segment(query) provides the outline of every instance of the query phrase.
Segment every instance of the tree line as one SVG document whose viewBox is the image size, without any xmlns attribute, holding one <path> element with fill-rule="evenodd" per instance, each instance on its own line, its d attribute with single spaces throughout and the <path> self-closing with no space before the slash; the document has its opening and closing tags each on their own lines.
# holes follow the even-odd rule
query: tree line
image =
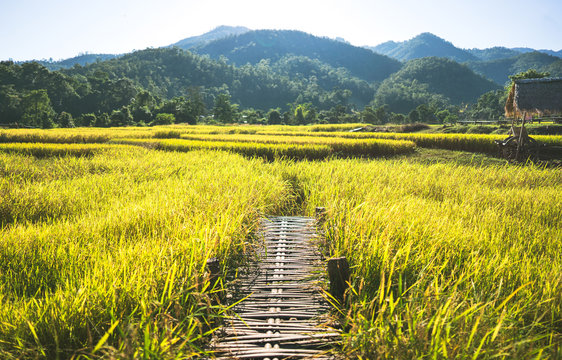
<svg viewBox="0 0 562 360">
<path fill-rule="evenodd" d="M 444 95 L 429 89 L 432 81 L 421 83 L 407 77 L 412 73 L 419 72 L 424 63 L 415 63 L 381 84 L 369 83 L 353 76 L 344 68 L 336 68 L 316 60 L 301 56 L 288 55 L 273 63 L 265 59 L 256 64 L 236 67 L 223 60 L 216 61 L 178 49 L 148 49 L 110 60 L 59 71 L 51 71 L 36 62 L 17 64 L 8 61 L 0 63 L 0 124 L 45 128 L 56 127 L 91 126 L 101 127 L 134 125 L 141 126 L 177 123 L 195 124 L 200 123 L 292 124 L 362 122 L 375 124 L 421 122 L 453 122 L 460 118 L 496 118 L 502 115 L 505 91 L 501 89 L 486 92 L 473 103 L 456 104 Z M 458 73 L 464 74 L 463 69 L 456 69 Z M 402 101 L 405 105 L 396 107 Z"/>
</svg>

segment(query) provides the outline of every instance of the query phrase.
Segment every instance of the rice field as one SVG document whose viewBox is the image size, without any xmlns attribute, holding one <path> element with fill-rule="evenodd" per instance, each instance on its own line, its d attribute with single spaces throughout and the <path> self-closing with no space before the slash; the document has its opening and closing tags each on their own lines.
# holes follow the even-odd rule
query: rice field
<svg viewBox="0 0 562 360">
<path fill-rule="evenodd" d="M 294 127 L 242 127 L 180 126 L 145 128 L 46 130 L 0 130 L 0 359 L 86 359 L 109 358 L 184 359 L 202 356 L 225 308 L 212 302 L 205 262 L 211 257 L 219 257 L 225 282 L 234 275 L 244 256 L 251 256 L 259 214 L 313 215 L 315 206 L 327 207 L 325 256 L 346 256 L 352 267 L 351 285 L 345 300 L 334 314 L 344 329 L 342 356 L 355 359 L 471 358 L 562 359 L 562 169 L 531 165 L 516 166 L 501 162 L 474 164 L 417 161 L 416 154 L 423 146 L 459 149 L 487 152 L 488 136 L 446 137 L 406 134 L 385 135 L 342 132 L 357 125 Z M 555 144 L 560 137 L 547 137 Z"/>
<path fill-rule="evenodd" d="M 346 144 L 356 143 L 360 140 L 373 142 L 377 140 L 397 140 L 410 142 L 421 148 L 439 149 L 494 154 L 499 151 L 493 140 L 504 140 L 506 135 L 462 134 L 358 132 L 348 132 L 362 124 L 340 124 L 338 125 L 284 126 L 188 126 L 183 125 L 165 126 L 158 126 L 150 128 L 133 128 L 129 127 L 105 129 L 101 128 L 85 128 L 41 130 L 0 130 L 0 143 L 108 143 L 136 139 L 171 139 L 229 141 L 234 142 L 312 144 L 344 144 L 348 140 L 354 140 Z M 562 135 L 534 135 L 533 138 L 542 143 L 551 146 L 562 147 Z M 402 150 L 387 155 L 410 152 Z"/>
</svg>

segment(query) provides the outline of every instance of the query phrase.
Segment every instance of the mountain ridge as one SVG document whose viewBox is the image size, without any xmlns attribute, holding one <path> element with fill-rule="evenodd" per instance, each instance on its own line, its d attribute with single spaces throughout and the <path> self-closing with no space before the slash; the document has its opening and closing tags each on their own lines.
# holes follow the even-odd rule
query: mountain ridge
<svg viewBox="0 0 562 360">
<path fill-rule="evenodd" d="M 424 32 L 409 40 L 401 42 L 386 42 L 371 48 L 375 52 L 386 55 L 401 61 L 406 61 L 431 56 L 444 57 L 459 62 L 463 62 L 478 59 L 468 51 L 456 47 L 451 43 L 429 32 Z"/>
<path fill-rule="evenodd" d="M 186 50 L 188 50 L 194 47 L 213 41 L 228 37 L 242 34 L 252 30 L 248 28 L 243 26 L 233 26 L 221 25 L 206 33 L 196 36 L 185 38 L 169 46 L 176 46 Z"/>
<path fill-rule="evenodd" d="M 218 59 L 225 57 L 230 63 L 240 66 L 247 63 L 256 64 L 265 59 L 274 62 L 289 54 L 307 57 L 320 60 L 336 68 L 344 67 L 350 71 L 352 75 L 371 82 L 381 81 L 392 73 L 400 69 L 401 65 L 398 61 L 384 55 L 377 54 L 367 49 L 355 46 L 336 40 L 323 37 L 318 37 L 301 31 L 291 30 L 254 30 L 242 34 L 216 40 L 191 49 L 196 53 Z"/>
<path fill-rule="evenodd" d="M 558 50 L 544 49 L 537 49 L 522 47 L 509 48 L 502 46 L 497 46 L 481 49 L 477 48 L 465 49 L 454 46 L 452 43 L 429 32 L 424 32 L 408 40 L 398 42 L 390 40 L 379 44 L 375 46 L 364 46 L 375 52 L 392 57 L 401 61 L 405 61 L 428 56 L 434 56 L 445 57 L 460 62 L 479 60 L 495 60 L 501 58 L 506 58 L 530 52 L 538 52 L 562 58 L 562 49 Z M 465 59 L 459 61 L 459 57 L 464 57 Z M 461 54 L 465 56 L 458 56 Z"/>
<path fill-rule="evenodd" d="M 398 42 L 390 40 L 375 46 L 363 46 L 365 49 L 403 61 L 429 56 L 446 57 L 462 63 L 466 62 L 470 64 L 481 61 L 495 61 L 510 58 L 532 52 L 538 52 L 552 56 L 562 58 L 562 50 L 536 49 L 522 47 L 510 48 L 499 46 L 482 49 L 475 48 L 469 49 L 458 48 L 448 41 L 428 32 L 424 32 L 409 40 Z M 203 46 L 212 42 L 258 30 L 252 30 L 243 26 L 233 26 L 221 25 L 203 34 L 182 39 L 166 47 L 178 47 L 188 50 Z M 70 68 L 77 64 L 83 66 L 93 62 L 107 60 L 124 54 L 90 54 L 86 53 L 69 58 L 56 61 L 40 60 L 19 61 L 15 63 L 37 62 L 52 70 Z M 403 49 L 413 42 L 418 42 L 413 49 Z M 342 42 L 351 46 L 348 42 L 340 38 L 330 40 Z M 499 81 L 498 75 L 489 76 L 482 72 L 482 74 Z M 430 46 L 424 46 L 423 41 L 428 42 Z M 424 51 L 416 54 L 416 49 Z M 486 67 L 486 65 L 478 64 L 478 67 Z M 502 76 L 501 84 L 505 80 Z M 444 49 L 438 49 L 440 45 Z"/>
</svg>

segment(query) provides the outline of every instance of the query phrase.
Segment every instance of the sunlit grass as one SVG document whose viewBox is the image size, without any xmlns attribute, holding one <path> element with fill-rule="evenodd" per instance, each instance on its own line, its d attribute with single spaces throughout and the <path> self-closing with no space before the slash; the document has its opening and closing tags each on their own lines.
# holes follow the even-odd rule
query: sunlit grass
<svg viewBox="0 0 562 360">
<path fill-rule="evenodd" d="M 346 334 L 345 350 L 356 358 L 473 358 L 503 356 L 510 358 L 559 358 L 562 338 L 562 178 L 560 170 L 547 170 L 535 167 L 491 166 L 478 167 L 449 164 L 418 164 L 405 161 L 380 161 L 334 160 L 327 163 L 300 163 L 282 167 L 282 172 L 293 171 L 306 195 L 305 213 L 312 214 L 316 205 L 328 208 L 327 251 L 332 256 L 347 256 L 352 266 L 352 286 L 342 313 Z"/>
<path fill-rule="evenodd" d="M 225 271 L 236 267 L 236 255 L 245 252 L 247 237 L 254 229 L 257 210 L 275 214 L 287 202 L 284 181 L 265 172 L 264 164 L 225 153 L 192 152 L 188 153 L 156 152 L 136 148 L 108 152 L 88 158 L 55 158 L 40 160 L 17 155 L 0 155 L 0 165 L 3 175 L 0 187 L 2 226 L 0 249 L 0 358 L 69 357 L 73 354 L 113 354 L 125 357 L 190 357 L 200 352 L 210 315 L 205 293 L 204 263 L 211 256 L 222 258 Z"/>
<path fill-rule="evenodd" d="M 347 256 L 352 266 L 351 288 L 339 315 L 344 333 L 344 353 L 352 358 L 562 358 L 562 174 L 561 169 L 511 165 L 479 155 L 477 162 L 431 161 L 441 150 L 424 150 L 426 154 L 379 159 L 355 159 L 366 154 L 391 155 L 396 147 L 408 154 L 415 146 L 485 152 L 492 138 L 483 135 L 415 134 L 368 134 L 316 131 L 311 127 L 279 128 L 265 136 L 266 127 L 175 126 L 151 128 L 86 129 L 22 132 L 7 130 L 0 148 L 0 358 L 190 358 L 202 355 L 213 328 L 212 318 L 223 310 L 210 302 L 205 263 L 209 257 L 220 257 L 223 273 L 236 272 L 241 254 L 249 253 L 259 213 L 312 215 L 317 205 L 328 208 L 325 250 L 328 256 Z M 103 144 L 84 144 L 101 138 Z M 556 144 L 559 137 L 546 137 Z"/>
<path fill-rule="evenodd" d="M 172 151 L 189 151 L 201 149 L 229 151 L 251 157 L 259 157 L 269 160 L 284 158 L 299 160 L 313 160 L 324 159 L 332 156 L 355 157 L 377 157 L 413 153 L 415 146 L 413 142 L 406 141 L 373 139 L 363 140 L 335 139 L 298 137 L 293 138 L 285 137 L 274 137 L 247 135 L 182 135 L 182 139 L 114 139 L 112 143 L 144 146 L 150 148 Z"/>
</svg>

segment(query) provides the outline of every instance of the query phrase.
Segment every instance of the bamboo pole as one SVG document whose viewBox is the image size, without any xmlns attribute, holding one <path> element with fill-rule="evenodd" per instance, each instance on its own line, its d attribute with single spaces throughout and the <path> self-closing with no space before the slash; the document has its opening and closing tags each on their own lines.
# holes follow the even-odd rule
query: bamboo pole
<svg viewBox="0 0 562 360">
<path fill-rule="evenodd" d="M 519 139 L 518 140 L 515 158 L 516 161 L 519 161 L 519 155 L 521 147 L 521 143 L 523 138 L 523 131 L 525 123 L 526 117 L 526 112 L 523 113 L 522 125 L 520 129 Z"/>
</svg>

